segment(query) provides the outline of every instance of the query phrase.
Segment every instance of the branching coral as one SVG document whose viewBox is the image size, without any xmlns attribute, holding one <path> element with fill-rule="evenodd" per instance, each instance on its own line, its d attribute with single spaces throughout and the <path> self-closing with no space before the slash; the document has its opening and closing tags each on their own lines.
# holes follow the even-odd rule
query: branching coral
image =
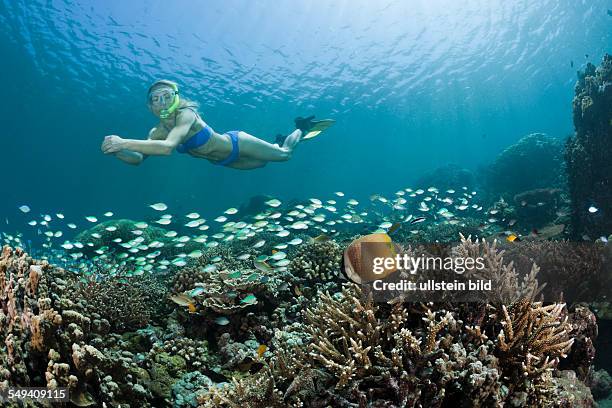
<svg viewBox="0 0 612 408">
<path fill-rule="evenodd" d="M 297 407 L 299 405 L 288 405 L 283 401 L 282 394 L 275 388 L 274 379 L 269 370 L 265 370 L 252 377 L 243 380 L 233 379 L 231 383 L 224 387 L 210 387 L 207 391 L 198 397 L 199 408 L 216 408 L 220 407 L 239 408 L 289 408 L 293 406 Z"/>
<path fill-rule="evenodd" d="M 504 250 L 498 250 L 496 240 L 492 243 L 482 240 L 471 241 L 471 237 L 466 238 L 461 234 L 461 243 L 453 249 L 453 256 L 465 259 L 475 259 L 481 257 L 484 261 L 484 269 L 476 269 L 466 272 L 466 276 L 473 276 L 483 280 L 491 280 L 493 293 L 488 296 L 488 300 L 494 303 L 505 304 L 511 304 L 521 299 L 535 300 L 537 296 L 544 289 L 539 284 L 537 278 L 539 267 L 533 262 L 528 273 L 523 273 L 522 279 L 512 261 L 504 263 Z"/>
<path fill-rule="evenodd" d="M 326 406 L 352 407 L 357 406 L 369 407 L 446 406 L 453 401 L 462 401 L 463 406 L 497 406 L 519 404 L 534 406 L 555 406 L 554 382 L 551 378 L 559 359 L 564 357 L 572 345 L 563 304 L 547 305 L 521 300 L 509 306 L 489 307 L 491 312 L 483 315 L 477 305 L 445 308 L 398 302 L 392 305 L 374 303 L 371 296 L 365 297 L 356 286 L 345 286 L 341 294 L 323 294 L 315 306 L 304 311 L 305 323 L 302 329 L 311 337 L 304 345 L 280 346 L 271 362 L 270 372 L 261 372 L 250 380 L 241 380 L 226 388 L 204 391 L 201 401 L 204 407 L 215 401 L 221 408 L 242 405 L 253 395 L 253 401 L 261 400 L 262 390 L 269 390 L 265 395 L 279 404 L 279 395 L 285 406 L 321 407 Z M 474 320 L 474 313 L 482 316 Z"/>
<path fill-rule="evenodd" d="M 339 296 L 323 294 L 316 306 L 305 311 L 306 324 L 303 328 L 310 334 L 311 340 L 308 345 L 279 350 L 273 361 L 266 385 L 241 382 L 241 394 L 259 392 L 262 387 L 275 387 L 283 391 L 284 406 L 369 406 L 368 401 L 378 401 L 376 406 L 397 407 L 444 400 L 445 386 L 473 390 L 476 399 L 484 402 L 497 399 L 495 358 L 484 349 L 465 349 L 463 345 L 452 345 L 452 333 L 459 334 L 461 325 L 449 311 L 428 311 L 421 324 L 417 323 L 412 330 L 408 328 L 408 321 L 416 319 L 403 304 L 375 306 L 371 297 L 365 299 L 356 287 L 347 285 Z M 212 394 L 223 394 L 205 398 L 216 397 L 221 406 L 233 406 L 235 395 L 230 387 L 222 391 L 216 390 Z M 484 387 L 484 383 L 490 383 L 493 387 Z M 485 363 L 478 363 L 479 356 Z M 451 368 L 457 371 L 453 375 Z"/>
<path fill-rule="evenodd" d="M 79 282 L 75 295 L 86 302 L 86 308 L 89 313 L 94 313 L 110 322 L 112 330 L 120 333 L 144 327 L 148 323 L 155 303 L 150 298 L 142 279 L 134 278 L 127 279 L 119 277 L 106 277 L 99 279 L 92 277 L 84 282 Z"/>
<path fill-rule="evenodd" d="M 555 399 L 555 384 L 553 380 L 553 373 L 556 369 L 560 359 L 566 357 L 575 339 L 569 336 L 573 327 L 569 324 L 564 304 L 554 304 L 545 306 L 538 302 L 531 302 L 522 300 L 515 303 L 508 308 L 502 305 L 503 317 L 501 323 L 503 328 L 498 335 L 496 354 L 500 361 L 504 376 L 510 380 L 508 386 L 510 393 L 518 396 L 529 406 L 545 406 Z"/>
<path fill-rule="evenodd" d="M 0 346 L 0 386 L 17 385 L 68 386 L 79 404 L 158 406 L 170 406 L 173 393 L 199 386 L 200 407 L 380 407 L 455 406 L 518 406 L 569 407 L 558 401 L 588 400 L 589 392 L 571 396 L 572 384 L 580 383 L 559 375 L 558 361 L 570 353 L 570 367 L 583 375 L 589 371 L 582 362 L 593 355 L 588 347 L 576 351 L 573 336 L 581 336 L 587 346 L 594 336 L 592 314 L 575 311 L 569 315 L 562 304 L 547 305 L 534 301 L 540 290 L 536 265 L 522 278 L 495 243 L 467 240 L 455 247 L 432 246 L 427 253 L 484 258 L 486 268 L 472 276 L 495 281 L 498 287 L 490 303 L 408 303 L 399 297 L 388 303 L 375 302 L 372 293 L 355 285 L 344 285 L 339 293 L 312 292 L 315 296 L 292 303 L 305 308 L 288 323 L 282 312 L 273 320 L 278 286 L 287 284 L 275 275 L 252 269 L 211 271 L 191 289 L 196 309 L 191 315 L 178 310 L 161 322 L 168 327 L 155 326 L 122 335 L 83 295 L 76 296 L 77 276 L 34 261 L 21 252 L 5 249 L 0 258 L 0 331 L 5 341 Z M 257 299 L 256 307 L 234 307 L 237 302 L 253 305 Z M 219 387 L 210 381 L 224 382 L 232 377 L 231 383 Z M 192 392 L 181 404 L 194 404 Z M 201 322 L 204 333 L 192 334 Z M 180 321 L 195 323 L 182 328 Z M 276 309 L 287 309 L 286 303 Z"/>
</svg>

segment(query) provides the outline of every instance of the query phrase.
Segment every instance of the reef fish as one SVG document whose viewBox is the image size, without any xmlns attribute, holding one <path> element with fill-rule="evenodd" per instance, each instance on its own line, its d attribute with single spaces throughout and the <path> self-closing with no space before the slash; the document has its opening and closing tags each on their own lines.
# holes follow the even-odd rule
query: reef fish
<svg viewBox="0 0 612 408">
<path fill-rule="evenodd" d="M 257 354 L 259 358 L 261 358 L 267 350 L 269 348 L 266 345 L 262 344 L 257 348 Z"/>
<path fill-rule="evenodd" d="M 246 297 L 241 300 L 241 302 L 246 304 L 253 305 L 258 303 L 256 296 L 252 294 L 248 294 Z"/>
<path fill-rule="evenodd" d="M 512 234 L 508 236 L 507 235 L 506 239 L 509 243 L 510 242 L 520 241 L 520 239 L 514 234 Z"/>
<path fill-rule="evenodd" d="M 381 273 L 375 273 L 373 267 L 375 258 L 391 258 L 395 257 L 397 251 L 389 235 L 384 233 L 374 233 L 359 238 L 353 241 L 347 248 L 344 253 L 344 271 L 346 276 L 354 282 L 359 284 L 385 278 L 398 270 L 396 267 L 384 268 Z"/>
<path fill-rule="evenodd" d="M 265 273 L 271 273 L 273 272 L 273 268 L 268 265 L 265 261 L 256 261 L 258 262 L 254 262 L 254 264 L 255 268 Z"/>
<path fill-rule="evenodd" d="M 215 323 L 221 326 L 224 326 L 229 324 L 230 322 L 228 318 L 223 316 L 215 319 Z"/>
<path fill-rule="evenodd" d="M 164 211 L 168 208 L 166 204 L 161 202 L 159 203 L 151 204 L 149 207 L 157 211 Z"/>
<path fill-rule="evenodd" d="M 179 294 L 171 295 L 169 298 L 175 303 L 181 306 L 187 306 L 194 303 L 195 302 L 193 298 L 185 294 L 181 293 Z"/>
<path fill-rule="evenodd" d="M 416 217 L 410 221 L 410 224 L 413 224 L 420 223 L 426 220 L 426 217 Z"/>
<path fill-rule="evenodd" d="M 281 205 L 281 201 L 280 201 L 277 199 L 272 199 L 265 202 L 265 204 L 272 207 L 277 207 Z"/>
</svg>

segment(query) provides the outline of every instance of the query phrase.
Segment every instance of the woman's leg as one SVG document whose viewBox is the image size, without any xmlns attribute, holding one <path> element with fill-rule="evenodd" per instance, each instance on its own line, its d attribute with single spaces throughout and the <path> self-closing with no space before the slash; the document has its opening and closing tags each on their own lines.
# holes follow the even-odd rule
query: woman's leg
<svg viewBox="0 0 612 408">
<path fill-rule="evenodd" d="M 282 147 L 287 148 L 293 150 L 297 144 L 300 140 L 302 135 L 302 131 L 298 129 L 296 129 L 296 130 L 286 137 Z"/>
<path fill-rule="evenodd" d="M 267 162 L 272 161 L 286 161 L 291 158 L 293 150 L 299 141 L 302 132 L 298 130 L 287 137 L 282 147 L 267 142 L 242 131 L 239 132 L 239 142 L 240 157 L 254 160 Z"/>
<path fill-rule="evenodd" d="M 268 163 L 264 161 L 244 158 L 241 158 L 227 166 L 236 169 L 245 170 L 249 170 L 263 167 Z"/>
</svg>

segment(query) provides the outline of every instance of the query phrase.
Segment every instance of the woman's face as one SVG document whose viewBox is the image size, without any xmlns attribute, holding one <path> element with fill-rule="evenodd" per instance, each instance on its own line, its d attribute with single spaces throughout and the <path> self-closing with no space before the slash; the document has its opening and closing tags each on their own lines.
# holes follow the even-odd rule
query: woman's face
<svg viewBox="0 0 612 408">
<path fill-rule="evenodd" d="M 148 98 L 148 103 L 149 107 L 153 113 L 157 116 L 159 116 L 162 110 L 168 109 L 174 101 L 175 95 L 176 94 L 175 90 L 168 86 L 160 86 L 155 88 L 149 93 Z"/>
</svg>

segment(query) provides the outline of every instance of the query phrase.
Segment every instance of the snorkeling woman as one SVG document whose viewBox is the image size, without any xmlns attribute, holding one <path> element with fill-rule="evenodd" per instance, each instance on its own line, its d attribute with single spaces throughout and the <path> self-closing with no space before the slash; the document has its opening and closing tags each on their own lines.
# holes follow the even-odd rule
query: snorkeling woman
<svg viewBox="0 0 612 408">
<path fill-rule="evenodd" d="M 168 80 L 158 80 L 148 90 L 148 106 L 154 115 L 160 118 L 159 124 L 150 130 L 147 140 L 124 139 L 116 135 L 106 136 L 100 149 L 106 154 L 112 154 L 128 164 L 138 165 L 149 155 L 170 155 L 175 148 L 180 153 L 187 153 L 194 157 L 207 159 L 213 163 L 237 169 L 252 169 L 265 166 L 269 162 L 289 161 L 296 146 L 300 141 L 314 137 L 334 123 L 332 119 L 314 120 L 314 116 L 295 119 L 296 128 L 292 133 L 285 137 L 279 135 L 275 144 L 270 143 L 242 131 L 230 131 L 222 134 L 214 131 L 201 117 L 198 112 L 198 104 L 179 96 L 178 84 Z"/>
</svg>

